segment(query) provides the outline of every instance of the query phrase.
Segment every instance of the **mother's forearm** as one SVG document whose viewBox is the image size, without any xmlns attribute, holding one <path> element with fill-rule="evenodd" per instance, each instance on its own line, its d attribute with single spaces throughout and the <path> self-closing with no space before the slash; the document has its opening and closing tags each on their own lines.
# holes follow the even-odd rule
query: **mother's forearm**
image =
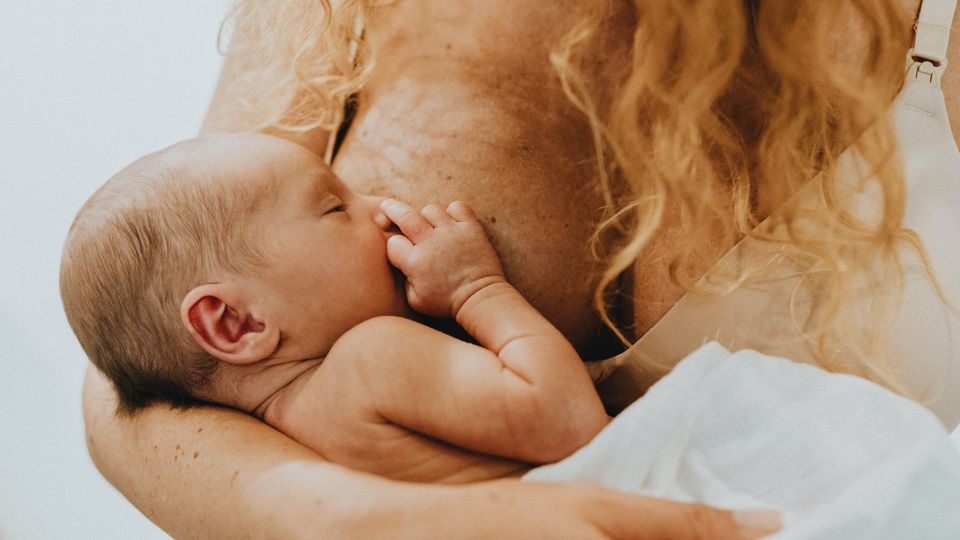
<svg viewBox="0 0 960 540">
<path fill-rule="evenodd" d="M 252 417 L 226 409 L 203 407 L 180 411 L 161 404 L 150 407 L 132 418 L 118 418 L 114 415 L 115 397 L 113 390 L 96 369 L 89 368 L 84 390 L 84 414 L 89 452 L 101 473 L 153 522 L 175 537 L 297 537 L 305 534 L 328 536 L 354 520 L 354 516 L 383 490 L 384 481 L 347 470 L 322 460 L 319 456 Z"/>
<path fill-rule="evenodd" d="M 776 527 L 741 527 L 729 512 L 629 495 L 593 486 L 526 483 L 510 480 L 459 487 L 402 484 L 351 471 L 329 463 L 249 416 L 210 407 L 178 412 L 164 406 L 152 406 L 132 420 L 114 418 L 115 399 L 111 387 L 92 367 L 84 385 L 84 412 L 91 455 L 103 474 L 153 521 L 176 538 L 443 538 L 456 539 L 500 537 L 542 539 L 562 537 L 607 539 L 662 538 L 693 539 L 755 538 L 775 531 Z"/>
</svg>

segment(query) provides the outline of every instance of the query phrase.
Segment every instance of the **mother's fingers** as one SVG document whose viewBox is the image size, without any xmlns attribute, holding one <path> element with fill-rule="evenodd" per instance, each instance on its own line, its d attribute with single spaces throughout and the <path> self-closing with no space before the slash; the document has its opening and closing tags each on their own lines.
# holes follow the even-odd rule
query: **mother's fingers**
<svg viewBox="0 0 960 540">
<path fill-rule="evenodd" d="M 647 497 L 601 487 L 582 484 L 523 482 L 512 480 L 474 484 L 458 492 L 448 492 L 442 503 L 457 504 L 447 512 L 438 514 L 449 516 L 458 524 L 457 533 L 436 536 L 463 538 L 494 537 L 551 539 L 556 538 L 580 538 L 596 540 L 750 540 L 777 532 L 781 526 L 778 513 L 765 511 L 737 513 L 695 504 L 689 504 Z M 457 494 L 475 496 L 474 500 L 456 499 Z M 466 511 L 458 517 L 453 514 L 461 509 Z"/>
<path fill-rule="evenodd" d="M 597 524 L 605 528 L 612 538 L 658 538 L 684 540 L 722 539 L 755 539 L 775 533 L 782 527 L 779 512 L 762 510 L 738 512 L 717 509 L 705 505 L 680 503 L 672 501 L 621 494 L 617 497 L 606 496 L 607 502 L 599 508 L 592 508 L 592 516 L 598 519 Z"/>
<path fill-rule="evenodd" d="M 400 228 L 401 232 L 415 244 L 424 240 L 433 231 L 433 226 L 418 212 L 408 205 L 399 201 L 392 199 L 386 199 L 380 203 L 380 210 Z"/>
</svg>

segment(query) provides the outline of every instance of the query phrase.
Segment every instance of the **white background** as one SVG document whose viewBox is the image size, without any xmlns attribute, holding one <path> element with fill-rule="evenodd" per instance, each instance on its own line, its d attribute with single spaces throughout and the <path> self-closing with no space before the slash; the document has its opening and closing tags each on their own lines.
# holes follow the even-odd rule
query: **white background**
<svg viewBox="0 0 960 540">
<path fill-rule="evenodd" d="M 58 293 L 58 264 L 63 239 L 73 216 L 86 198 L 108 177 L 139 156 L 197 133 L 222 61 L 215 47 L 218 27 L 229 6 L 225 0 L 1 0 L 0 5 L 0 351 L 0 522 L 1 539 L 118 538 L 165 538 L 164 534 L 138 513 L 96 471 L 85 449 L 79 396 L 86 361 L 63 316 Z"/>
</svg>

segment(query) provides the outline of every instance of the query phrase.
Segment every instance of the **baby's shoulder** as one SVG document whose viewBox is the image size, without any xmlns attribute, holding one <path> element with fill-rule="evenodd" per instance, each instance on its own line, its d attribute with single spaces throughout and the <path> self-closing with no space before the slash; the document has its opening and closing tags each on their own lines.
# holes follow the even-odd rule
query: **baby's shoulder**
<svg viewBox="0 0 960 540">
<path fill-rule="evenodd" d="M 398 316 L 378 316 L 362 322 L 353 327 L 337 340 L 337 344 L 343 341 L 367 340 L 378 341 L 387 338 L 392 338 L 412 332 L 434 331 L 428 327 L 416 321 Z"/>
<path fill-rule="evenodd" d="M 395 316 L 379 316 L 367 320 L 353 327 L 340 337 L 331 348 L 327 360 L 336 357 L 346 355 L 352 358 L 371 353 L 383 352 L 385 347 L 399 347 L 438 332 L 413 320 Z"/>
</svg>

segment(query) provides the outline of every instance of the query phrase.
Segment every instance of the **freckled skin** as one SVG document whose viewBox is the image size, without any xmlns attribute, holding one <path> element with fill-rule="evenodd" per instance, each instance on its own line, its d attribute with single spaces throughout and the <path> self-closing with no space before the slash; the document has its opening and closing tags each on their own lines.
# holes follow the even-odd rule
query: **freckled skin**
<svg viewBox="0 0 960 540">
<path fill-rule="evenodd" d="M 567 25 L 573 2 L 530 5 L 506 1 L 442 3 L 402 2 L 378 9 L 370 24 L 377 64 L 375 77 L 359 96 L 357 115 L 332 167 L 357 192 L 396 197 L 417 207 L 461 199 L 473 207 L 483 222 L 503 262 L 508 279 L 588 357 L 595 353 L 602 327 L 590 304 L 598 267 L 590 255 L 589 242 L 602 201 L 595 187 L 592 144 L 585 120 L 568 101 L 548 61 L 549 48 Z M 543 35 L 520 30 L 525 25 L 556 28 Z M 491 35 L 525 36 L 518 42 L 485 39 Z M 471 25 L 452 24 L 469 18 Z"/>
</svg>

